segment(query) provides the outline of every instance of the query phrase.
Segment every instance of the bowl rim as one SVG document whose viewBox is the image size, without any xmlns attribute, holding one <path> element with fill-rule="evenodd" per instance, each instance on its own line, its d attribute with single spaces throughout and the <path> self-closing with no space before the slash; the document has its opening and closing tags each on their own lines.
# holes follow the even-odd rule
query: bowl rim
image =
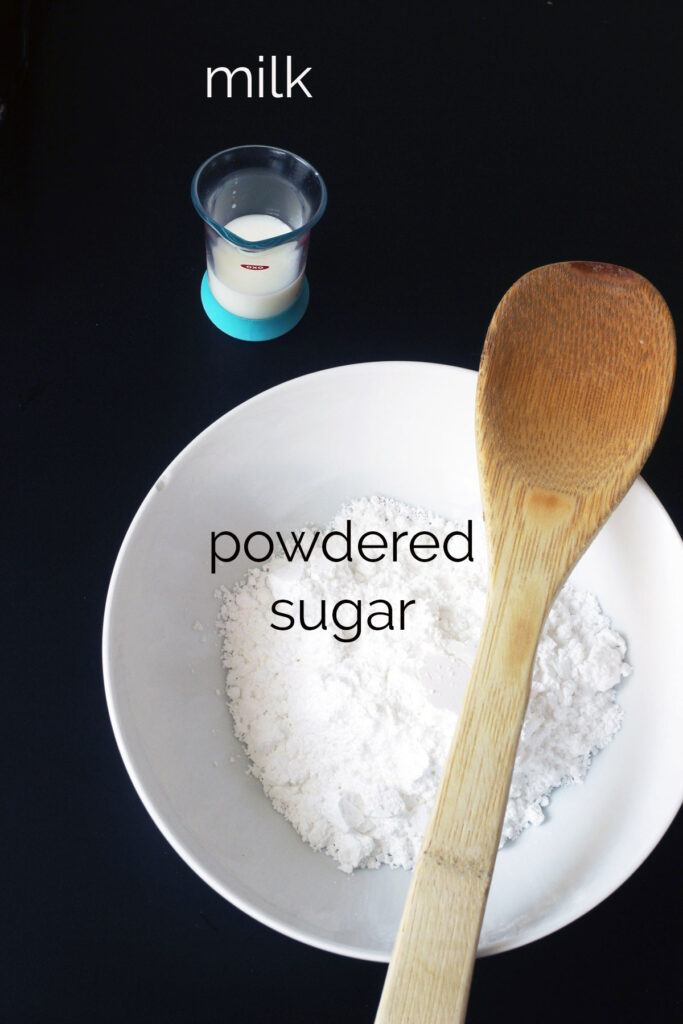
<svg viewBox="0 0 683 1024">
<path fill-rule="evenodd" d="M 443 363 L 415 360 L 378 360 L 334 366 L 292 378 L 257 393 L 221 415 L 198 434 L 180 451 L 151 486 L 129 525 L 117 554 L 107 592 L 103 616 L 102 659 L 106 704 L 114 736 L 126 770 L 144 807 L 168 843 L 193 871 L 216 892 L 250 917 L 285 936 L 322 950 L 362 960 L 389 963 L 390 955 L 376 949 L 348 944 L 325 938 L 306 928 L 294 926 L 266 912 L 235 892 L 199 861 L 185 845 L 182 838 L 165 822 L 163 814 L 145 788 L 127 744 L 119 711 L 112 669 L 111 626 L 116 587 L 123 563 L 139 522 L 146 513 L 148 506 L 178 462 L 199 445 L 207 434 L 232 417 L 280 392 L 306 380 L 337 375 L 351 376 L 363 373 L 420 371 L 441 374 L 445 371 L 476 378 L 477 372 L 471 369 Z M 602 890 L 599 899 L 588 907 L 569 908 L 559 922 L 546 926 L 542 920 L 522 938 L 512 942 L 503 941 L 478 952 L 481 957 L 522 946 L 548 935 L 573 922 L 595 907 L 626 882 L 649 855 L 664 835 L 677 814 L 683 795 L 681 791 L 681 798 L 665 822 L 663 817 L 653 834 L 644 857 L 634 851 L 627 868 L 611 878 L 611 883 Z M 641 489 L 662 514 L 673 541 L 677 541 L 679 555 L 683 553 L 683 539 L 662 503 L 643 478 L 639 475 L 633 489 Z"/>
</svg>

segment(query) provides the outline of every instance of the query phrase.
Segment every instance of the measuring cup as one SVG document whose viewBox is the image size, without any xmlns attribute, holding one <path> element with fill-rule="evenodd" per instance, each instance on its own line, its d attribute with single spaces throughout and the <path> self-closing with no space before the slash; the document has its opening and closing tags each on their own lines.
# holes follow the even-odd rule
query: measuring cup
<svg viewBox="0 0 683 1024">
<path fill-rule="evenodd" d="M 307 308 L 309 293 L 305 270 L 310 232 L 325 211 L 327 195 L 323 179 L 309 163 L 288 151 L 268 146 L 239 146 L 216 154 L 203 163 L 194 175 L 191 191 L 193 204 L 205 223 L 207 270 L 202 282 L 201 297 L 205 311 L 214 324 L 230 336 L 251 341 L 267 340 L 284 334 L 297 324 Z"/>
</svg>

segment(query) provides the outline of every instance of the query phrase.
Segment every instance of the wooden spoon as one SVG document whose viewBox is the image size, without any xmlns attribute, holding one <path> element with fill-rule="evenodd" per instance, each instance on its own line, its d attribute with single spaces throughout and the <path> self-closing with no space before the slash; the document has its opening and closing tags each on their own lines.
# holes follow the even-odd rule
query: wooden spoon
<svg viewBox="0 0 683 1024">
<path fill-rule="evenodd" d="M 627 269 L 605 263 L 569 262 L 541 267 L 524 276 L 505 294 L 493 317 L 483 350 L 476 396 L 476 431 L 479 471 L 489 551 L 489 590 L 482 634 L 457 728 L 407 900 L 375 1024 L 453 1024 L 464 1020 L 480 929 L 499 841 L 518 741 L 527 706 L 531 673 L 540 631 L 555 596 L 573 566 L 634 481 L 658 434 L 671 396 L 675 365 L 675 337 L 671 316 L 660 294 L 646 279 Z"/>
</svg>

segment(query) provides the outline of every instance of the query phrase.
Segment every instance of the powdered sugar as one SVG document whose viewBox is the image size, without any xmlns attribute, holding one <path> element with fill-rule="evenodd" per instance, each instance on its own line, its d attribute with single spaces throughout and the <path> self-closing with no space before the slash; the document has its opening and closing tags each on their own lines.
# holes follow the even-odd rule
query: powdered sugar
<svg viewBox="0 0 683 1024">
<path fill-rule="evenodd" d="M 244 743 L 254 771 L 277 810 L 284 814 L 308 843 L 332 856 L 344 871 L 384 864 L 411 868 L 417 855 L 456 722 L 456 711 L 478 643 L 485 601 L 486 575 L 484 534 L 475 528 L 472 548 L 475 560 L 453 563 L 439 553 L 432 561 L 419 561 L 400 551 L 398 559 L 331 561 L 316 547 L 308 561 L 276 556 L 268 564 L 250 570 L 234 590 L 223 590 L 220 620 L 228 698 L 237 737 Z M 565 586 L 550 613 L 538 648 L 529 707 L 520 743 L 503 830 L 503 840 L 515 838 L 527 825 L 541 823 L 552 788 L 584 778 L 594 752 L 608 744 L 623 717 L 613 689 L 630 670 L 624 661 L 625 645 L 592 595 Z M 442 544 L 449 533 L 463 526 L 389 500 L 372 498 L 354 501 L 339 512 L 330 528 L 341 530 L 350 518 L 355 533 L 429 530 Z M 330 622 L 317 628 L 323 598 L 328 610 L 338 601 L 361 601 L 365 615 L 385 601 L 395 610 L 390 626 L 360 629 L 358 637 Z M 297 620 L 289 629 L 272 614 L 275 601 L 292 602 L 292 611 L 304 601 L 306 629 Z M 400 599 L 410 603 L 401 628 L 398 612 Z"/>
</svg>

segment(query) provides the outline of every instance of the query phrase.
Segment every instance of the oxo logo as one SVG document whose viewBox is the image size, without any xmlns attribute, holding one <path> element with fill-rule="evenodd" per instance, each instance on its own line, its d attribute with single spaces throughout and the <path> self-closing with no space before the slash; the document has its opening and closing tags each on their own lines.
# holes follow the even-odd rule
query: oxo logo
<svg viewBox="0 0 683 1024">
<path fill-rule="evenodd" d="M 268 265 L 243 264 L 242 264 L 240 266 L 245 269 L 252 270 L 263 270 L 270 269 Z"/>
</svg>

